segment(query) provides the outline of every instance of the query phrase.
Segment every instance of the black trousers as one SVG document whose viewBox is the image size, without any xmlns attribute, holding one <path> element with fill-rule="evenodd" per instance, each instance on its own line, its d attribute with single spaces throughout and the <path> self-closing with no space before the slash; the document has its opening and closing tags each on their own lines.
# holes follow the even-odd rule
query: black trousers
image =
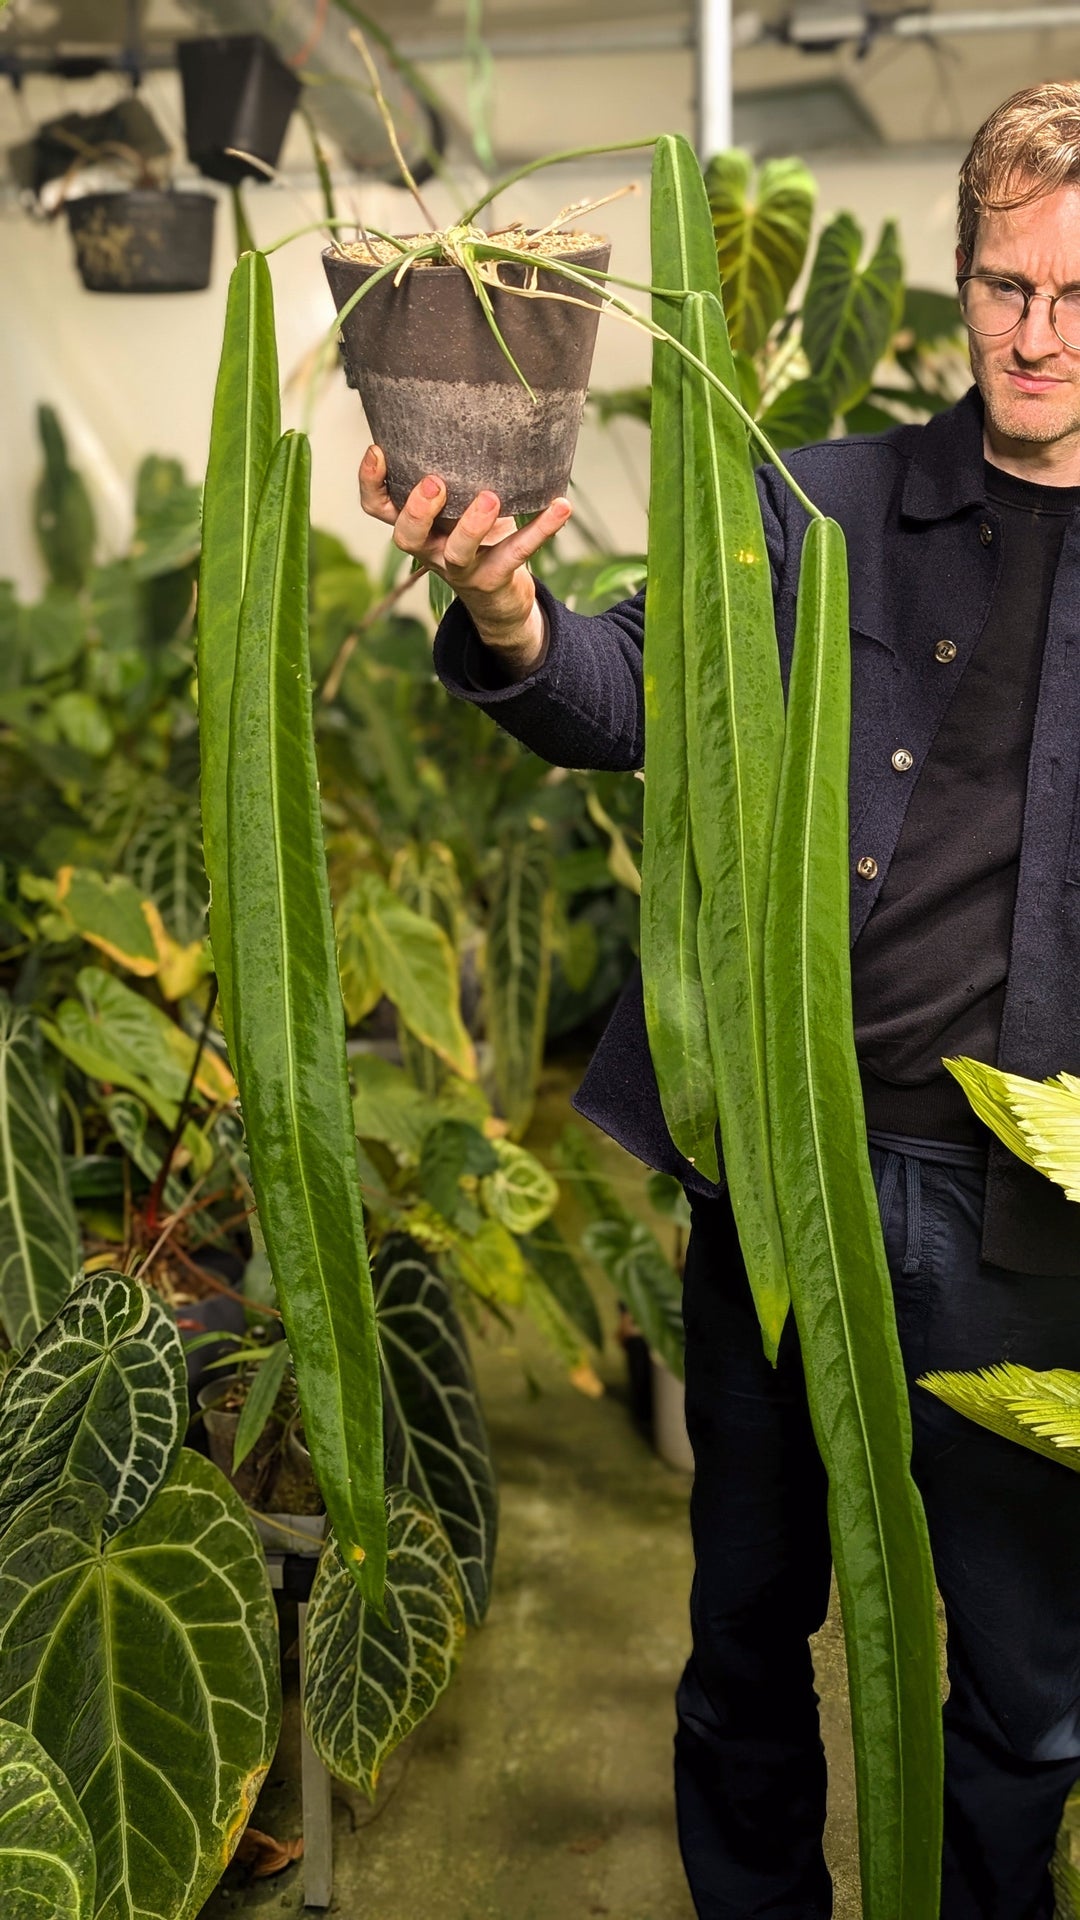
<svg viewBox="0 0 1080 1920">
<path fill-rule="evenodd" d="M 924 1371 L 981 1367 L 1003 1360 L 1080 1369 L 1080 1278 L 1033 1277 L 986 1266 L 978 1259 L 984 1176 L 974 1152 L 959 1166 L 871 1148 L 914 1420 L 913 1469 L 926 1506 L 937 1580 L 947 1616 L 950 1693 L 944 1711 L 946 1782 L 941 1920 L 1052 1920 L 1049 1863 L 1065 1799 L 1080 1774 L 1080 1475 L 965 1421 L 913 1382 Z M 693 1652 L 677 1694 L 676 1787 L 682 1855 L 700 1920 L 828 1920 L 833 1894 L 822 1851 L 826 1778 L 807 1638 L 824 1622 L 831 1580 L 824 1475 L 813 1441 L 795 1327 L 788 1323 L 775 1371 L 765 1361 L 731 1212 L 725 1201 L 695 1201 L 685 1280 L 687 1421 L 696 1461 L 691 1514 L 697 1567 L 691 1601 Z"/>
</svg>

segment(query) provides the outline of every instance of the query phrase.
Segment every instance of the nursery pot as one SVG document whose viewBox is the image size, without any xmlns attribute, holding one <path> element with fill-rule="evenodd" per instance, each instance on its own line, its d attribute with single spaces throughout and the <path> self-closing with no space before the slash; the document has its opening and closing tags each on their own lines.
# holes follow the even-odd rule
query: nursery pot
<svg viewBox="0 0 1080 1920">
<path fill-rule="evenodd" d="M 248 177 L 266 179 L 263 170 L 227 151 L 235 148 L 275 167 L 287 127 L 301 90 L 300 78 L 281 60 L 272 45 L 260 35 L 230 35 L 189 40 L 178 44 L 177 52 L 183 88 L 187 151 L 190 158 L 204 176 L 233 185 Z"/>
<path fill-rule="evenodd" d="M 261 1446 L 257 1445 L 234 1473 L 232 1463 L 234 1446 L 240 1415 L 238 1410 L 227 1408 L 221 1404 L 238 1383 L 236 1375 L 214 1379 L 200 1389 L 196 1397 L 198 1405 L 202 1412 L 208 1452 L 212 1461 L 230 1481 L 243 1500 L 250 1502 L 256 1492 L 264 1463 Z"/>
<path fill-rule="evenodd" d="M 447 487 L 447 500 L 436 527 L 446 530 L 483 488 L 497 492 L 504 514 L 531 515 L 567 488 L 588 384 L 599 314 L 599 295 L 566 280 L 546 266 L 539 268 L 539 286 L 587 303 L 583 306 L 506 291 L 505 286 L 525 284 L 526 268 L 502 264 L 503 289 L 489 287 L 494 314 L 506 344 L 536 396 L 529 396 L 501 351 L 465 273 L 455 265 L 418 265 L 407 270 L 398 286 L 389 273 L 351 311 L 342 324 L 342 347 L 348 382 L 359 390 L 372 436 L 386 454 L 390 497 L 399 508 L 425 472 L 438 473 Z M 378 268 L 331 247 L 322 257 L 337 310 Z M 561 256 L 575 265 L 604 271 L 611 253 L 608 242 L 595 242 Z"/>
<path fill-rule="evenodd" d="M 216 199 L 202 192 L 137 189 L 125 192 L 94 193 L 67 202 L 67 216 L 81 279 L 87 291 L 118 293 L 171 293 L 204 290 L 210 281 Z"/>
</svg>

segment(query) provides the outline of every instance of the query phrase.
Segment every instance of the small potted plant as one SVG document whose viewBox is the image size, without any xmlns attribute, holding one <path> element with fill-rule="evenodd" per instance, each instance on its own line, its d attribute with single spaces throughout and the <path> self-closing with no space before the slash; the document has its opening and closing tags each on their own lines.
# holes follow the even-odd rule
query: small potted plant
<svg viewBox="0 0 1080 1920">
<path fill-rule="evenodd" d="M 305 1439 L 287 1342 L 282 1338 L 269 1340 L 232 1335 L 232 1351 L 211 1363 L 219 1376 L 199 1389 L 197 1397 L 210 1457 L 245 1500 L 265 1546 L 296 1552 L 318 1553 L 325 1529 L 325 1508 L 315 1480 Z"/>
<path fill-rule="evenodd" d="M 341 346 L 348 382 L 359 391 L 373 436 L 386 453 L 389 496 L 399 508 L 424 474 L 436 471 L 447 485 L 441 530 L 455 522 L 482 487 L 497 491 L 504 514 L 527 515 L 540 511 L 567 487 L 589 380 L 611 242 L 566 224 L 593 209 L 581 202 L 537 230 L 516 224 L 491 235 L 475 224 L 490 195 L 465 212 L 456 226 L 440 231 L 406 162 L 369 52 L 360 34 L 355 34 L 401 175 L 420 211 L 427 231 L 397 237 L 362 228 L 351 242 L 337 237 L 323 255 L 324 268 L 341 320 Z"/>
<path fill-rule="evenodd" d="M 301 90 L 301 81 L 262 35 L 250 34 L 198 38 L 179 43 L 177 53 L 183 89 L 187 149 L 190 159 L 203 175 L 234 186 L 246 177 L 265 178 L 276 165 L 288 124 Z"/>
</svg>

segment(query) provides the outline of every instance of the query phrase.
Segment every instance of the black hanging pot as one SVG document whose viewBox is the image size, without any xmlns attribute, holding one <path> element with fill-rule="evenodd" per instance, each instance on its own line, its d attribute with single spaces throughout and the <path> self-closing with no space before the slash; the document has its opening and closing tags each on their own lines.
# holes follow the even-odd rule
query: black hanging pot
<svg viewBox="0 0 1080 1920">
<path fill-rule="evenodd" d="M 389 495 L 399 508 L 425 472 L 438 473 L 447 487 L 447 500 L 436 527 L 445 531 L 483 488 L 498 494 L 504 514 L 531 515 L 567 488 L 588 386 L 599 315 L 599 296 L 544 266 L 536 271 L 543 292 L 563 292 L 579 305 L 548 298 L 532 299 L 505 289 L 524 285 L 528 269 L 504 262 L 499 271 L 505 287 L 489 286 L 494 314 L 504 340 L 536 397 L 530 396 L 503 355 L 464 271 L 453 265 L 410 266 L 397 286 L 389 273 L 350 312 L 342 324 L 342 351 L 349 383 L 359 390 L 372 436 L 386 454 Z M 321 256 L 338 311 L 377 265 L 335 247 Z M 576 252 L 571 234 L 560 256 L 573 265 L 603 271 L 608 266 L 610 243 L 584 235 Z"/>
<path fill-rule="evenodd" d="M 210 284 L 216 199 L 208 193 L 151 189 L 95 193 L 67 201 L 66 210 L 81 279 L 87 291 L 117 293 L 173 293 L 203 290 Z"/>
<path fill-rule="evenodd" d="M 228 35 L 179 42 L 177 52 L 183 88 L 187 150 L 191 160 L 204 176 L 232 185 L 248 177 L 266 179 L 265 171 L 228 151 L 232 148 L 251 155 L 271 168 L 276 166 L 287 127 L 301 90 L 301 81 L 261 35 Z"/>
</svg>

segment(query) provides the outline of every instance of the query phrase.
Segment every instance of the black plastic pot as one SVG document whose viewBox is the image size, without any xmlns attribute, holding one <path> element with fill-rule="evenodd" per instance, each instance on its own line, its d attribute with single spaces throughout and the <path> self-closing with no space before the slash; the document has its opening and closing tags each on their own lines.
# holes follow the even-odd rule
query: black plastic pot
<svg viewBox="0 0 1080 1920">
<path fill-rule="evenodd" d="M 342 349 L 349 383 L 359 390 L 373 437 L 386 453 L 390 496 L 399 508 L 424 473 L 436 472 L 447 485 L 447 501 L 438 526 L 452 525 L 480 490 L 497 492 L 505 514 L 534 514 L 567 489 L 587 389 L 598 322 L 599 298 L 543 266 L 539 271 L 543 291 L 563 291 L 585 307 L 490 288 L 494 315 L 511 353 L 536 396 L 530 397 L 501 352 L 464 271 L 449 265 L 411 267 L 397 286 L 389 273 L 359 302 L 342 324 Z M 376 268 L 330 248 L 322 257 L 338 311 Z M 564 256 L 572 264 L 600 270 L 607 267 L 611 247 L 604 241 Z M 505 283 L 523 285 L 526 269 L 504 264 L 500 272 Z"/>
<path fill-rule="evenodd" d="M 191 160 L 204 176 L 233 185 L 247 177 L 266 179 L 261 169 L 227 151 L 232 148 L 254 156 L 272 168 L 277 162 L 287 127 L 302 87 L 299 78 L 279 57 L 271 43 L 259 35 L 227 35 L 179 42 L 177 52 L 183 88 L 187 150 Z"/>
<path fill-rule="evenodd" d="M 206 193 L 140 189 L 126 192 L 92 194 L 67 202 L 67 214 L 81 280 L 88 291 L 115 293 L 173 293 L 204 290 L 210 281 L 216 199 Z"/>
</svg>

